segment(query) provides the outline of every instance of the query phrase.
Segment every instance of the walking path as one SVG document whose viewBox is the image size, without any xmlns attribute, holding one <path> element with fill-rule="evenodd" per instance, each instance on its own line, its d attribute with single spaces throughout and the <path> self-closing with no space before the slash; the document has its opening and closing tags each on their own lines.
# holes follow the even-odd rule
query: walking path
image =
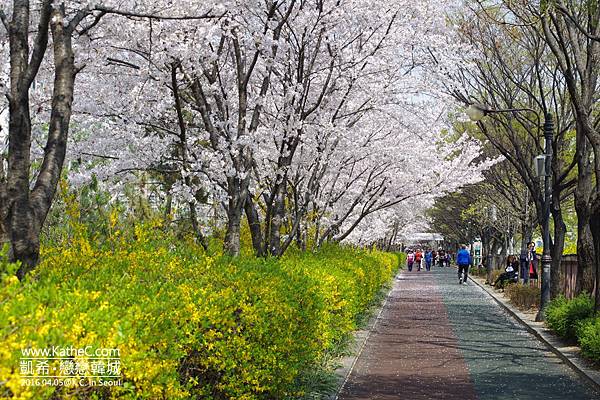
<svg viewBox="0 0 600 400">
<path fill-rule="evenodd" d="M 556 356 L 530 334 L 474 283 L 459 286 L 455 268 L 436 268 L 429 272 L 403 272 L 398 278 L 365 346 L 338 397 L 341 400 L 370 399 L 517 399 L 521 400 L 534 399 L 555 400 L 572 399 L 595 399 L 599 396 Z"/>
</svg>

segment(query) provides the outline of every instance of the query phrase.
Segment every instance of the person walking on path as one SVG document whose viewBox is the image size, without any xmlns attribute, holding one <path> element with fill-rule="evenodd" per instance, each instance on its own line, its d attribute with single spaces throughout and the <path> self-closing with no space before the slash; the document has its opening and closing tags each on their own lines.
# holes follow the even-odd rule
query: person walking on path
<svg viewBox="0 0 600 400">
<path fill-rule="evenodd" d="M 458 251 L 456 260 L 458 267 L 458 274 L 459 284 L 467 283 L 468 271 L 471 260 L 470 252 L 467 250 L 465 245 L 462 245 L 460 250 Z"/>
<path fill-rule="evenodd" d="M 428 249 L 425 254 L 425 258 L 424 256 L 425 261 L 426 271 L 430 271 L 432 263 L 433 258 L 433 254 L 431 250 L 432 249 Z"/>
<path fill-rule="evenodd" d="M 420 249 L 418 249 L 415 255 L 415 261 L 417 264 L 417 271 L 420 271 L 422 268 L 422 253 Z"/>
<path fill-rule="evenodd" d="M 444 265 L 446 261 L 446 256 L 445 252 L 441 247 L 438 251 L 438 265 L 439 267 L 443 267 L 446 265 Z"/>
<path fill-rule="evenodd" d="M 414 253 L 411 251 L 413 250 L 409 250 L 407 254 L 407 261 L 408 271 L 411 272 L 413 268 L 413 265 L 415 260 Z"/>
</svg>

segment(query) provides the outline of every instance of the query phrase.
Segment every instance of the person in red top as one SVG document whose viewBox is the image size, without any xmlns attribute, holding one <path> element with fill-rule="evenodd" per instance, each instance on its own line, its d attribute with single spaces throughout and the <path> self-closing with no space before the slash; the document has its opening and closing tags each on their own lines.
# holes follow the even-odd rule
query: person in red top
<svg viewBox="0 0 600 400">
<path fill-rule="evenodd" d="M 408 271 L 411 272 L 413 268 L 414 258 L 414 252 L 413 254 L 412 250 L 408 250 L 407 253 L 407 261 Z"/>
<path fill-rule="evenodd" d="M 415 258 L 415 262 L 417 263 L 418 269 L 416 270 L 420 271 L 421 269 L 421 263 L 423 255 L 422 254 L 421 250 L 420 249 L 416 251 Z"/>
</svg>

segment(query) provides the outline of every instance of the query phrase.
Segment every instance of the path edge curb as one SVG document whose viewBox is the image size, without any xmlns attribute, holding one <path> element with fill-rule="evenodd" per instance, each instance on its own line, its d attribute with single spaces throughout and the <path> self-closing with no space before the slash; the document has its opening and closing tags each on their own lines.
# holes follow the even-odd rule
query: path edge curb
<svg viewBox="0 0 600 400">
<path fill-rule="evenodd" d="M 589 373 L 587 368 L 581 365 L 584 362 L 576 358 L 568 356 L 559 350 L 549 339 L 545 337 L 547 335 L 531 325 L 514 310 L 510 307 L 502 300 L 497 297 L 497 294 L 492 291 L 470 276 L 469 279 L 485 292 L 497 303 L 504 309 L 517 321 L 522 325 L 532 334 L 563 361 L 573 370 L 590 386 L 597 392 L 600 394 L 600 379 L 593 376 Z"/>
<path fill-rule="evenodd" d="M 373 307 L 372 313 L 366 326 L 362 329 L 355 331 L 352 339 L 354 347 L 356 347 L 356 351 L 347 357 L 352 360 L 348 367 L 342 366 L 334 371 L 340 375 L 336 390 L 326 397 L 327 400 L 338 400 L 339 395 L 347 382 L 354 368 L 357 361 L 362 353 L 367 342 L 377 322 L 380 318 L 391 294 L 394 288 L 395 281 L 405 269 L 399 268 L 390 281 L 391 284 L 385 295 L 384 300 L 378 305 Z M 365 337 L 360 337 L 362 333 Z"/>
</svg>

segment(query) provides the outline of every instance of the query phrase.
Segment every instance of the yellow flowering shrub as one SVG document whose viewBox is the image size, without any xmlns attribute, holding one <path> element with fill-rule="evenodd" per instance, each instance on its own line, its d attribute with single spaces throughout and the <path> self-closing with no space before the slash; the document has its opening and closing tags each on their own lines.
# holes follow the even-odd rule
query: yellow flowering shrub
<svg viewBox="0 0 600 400">
<path fill-rule="evenodd" d="M 5 266 L 1 275 L 0 300 L 0 397 L 19 399 L 280 399 L 301 396 L 298 381 L 303 372 L 320 365 L 325 356 L 344 335 L 356 328 L 356 321 L 397 267 L 398 259 L 390 253 L 330 246 L 316 253 L 292 252 L 280 259 L 258 259 L 249 255 L 234 259 L 209 255 L 191 241 L 177 241 L 156 222 L 119 230 L 111 222 L 109 236 L 100 242 L 79 226 L 67 245 L 44 248 L 40 267 L 22 284 L 13 276 L 14 266 Z M 121 385 L 112 387 L 76 386 L 21 386 L 20 366 L 21 350 L 27 348 L 47 349 L 53 346 L 119 349 Z"/>
</svg>

